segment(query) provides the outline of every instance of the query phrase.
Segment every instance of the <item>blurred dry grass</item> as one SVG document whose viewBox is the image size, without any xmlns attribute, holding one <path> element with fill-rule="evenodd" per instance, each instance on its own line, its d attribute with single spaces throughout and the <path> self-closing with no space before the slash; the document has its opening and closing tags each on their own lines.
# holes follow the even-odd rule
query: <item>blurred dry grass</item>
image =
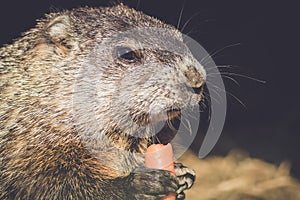
<svg viewBox="0 0 300 200">
<path fill-rule="evenodd" d="M 178 161 L 196 170 L 196 182 L 192 189 L 186 192 L 186 199 L 189 200 L 295 200 L 300 199 L 300 186 L 299 182 L 290 176 L 290 167 L 288 162 L 283 162 L 278 166 L 266 162 L 262 160 L 250 158 L 246 153 L 236 150 L 234 150 L 225 157 L 208 157 L 204 159 L 200 159 L 190 151 L 185 153 Z"/>
</svg>

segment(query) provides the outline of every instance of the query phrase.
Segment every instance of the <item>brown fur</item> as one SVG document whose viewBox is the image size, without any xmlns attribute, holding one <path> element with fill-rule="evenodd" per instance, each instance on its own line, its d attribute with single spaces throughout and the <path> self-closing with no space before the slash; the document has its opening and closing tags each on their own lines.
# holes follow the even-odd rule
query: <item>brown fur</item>
<svg viewBox="0 0 300 200">
<path fill-rule="evenodd" d="M 102 66 L 99 60 L 103 58 L 109 59 L 107 54 L 98 55 L 97 49 L 98 41 L 111 36 L 120 31 L 129 29 L 133 27 L 146 27 L 167 28 L 171 30 L 173 39 L 181 41 L 180 33 L 174 28 L 154 18 L 145 15 L 132 9 L 121 5 L 110 8 L 81 8 L 47 15 L 45 19 L 39 20 L 36 27 L 25 33 L 13 43 L 0 49 L 0 89 L 1 93 L 0 104 L 0 199 L 128 199 L 139 198 L 131 194 L 140 191 L 134 188 L 144 182 L 134 181 L 141 175 L 131 176 L 134 169 L 143 165 L 143 157 L 137 154 L 144 152 L 149 142 L 147 134 L 142 138 L 136 138 L 131 135 L 137 131 L 132 125 L 121 122 L 124 118 L 123 114 L 133 108 L 129 116 L 140 121 L 147 112 L 147 106 L 141 105 L 134 99 L 141 91 L 141 100 L 150 102 L 167 97 L 173 101 L 168 106 L 178 106 L 182 109 L 189 106 L 185 97 L 200 99 L 201 95 L 191 94 L 186 90 L 171 93 L 173 85 L 181 80 L 177 70 L 172 69 L 172 73 L 163 78 L 159 73 L 159 67 L 153 74 L 157 73 L 158 87 L 166 91 L 166 95 L 144 88 L 135 89 L 134 82 L 143 77 L 132 73 L 134 80 L 131 87 L 129 82 L 119 85 L 119 81 L 123 80 L 124 74 L 129 73 L 130 65 L 125 69 L 122 63 L 112 63 L 112 66 Z M 118 91 L 133 101 L 132 105 L 126 102 L 111 101 L 115 94 L 111 91 Z M 97 100 L 89 98 L 89 95 L 98 94 L 93 85 L 100 79 L 101 97 Z M 153 56 L 155 66 L 159 66 L 163 62 L 156 52 L 148 52 L 149 57 Z M 173 56 L 166 54 L 169 59 L 164 61 L 169 65 L 182 65 Z M 93 70 L 97 71 L 100 67 L 101 77 L 94 77 Z M 187 76 L 201 76 L 195 71 Z M 118 130 L 119 125 L 124 125 L 127 129 Z M 146 96 L 152 92 L 152 101 Z M 165 83 L 172 77 L 176 77 L 170 81 L 169 85 Z M 141 124 L 147 124 L 147 116 Z M 169 179 L 173 179 L 171 175 L 164 175 Z M 85 69 L 86 62 L 89 68 Z M 200 81 L 203 82 L 203 73 Z M 82 99 L 77 100 L 78 95 Z M 95 108 L 95 112 L 90 111 Z"/>
</svg>

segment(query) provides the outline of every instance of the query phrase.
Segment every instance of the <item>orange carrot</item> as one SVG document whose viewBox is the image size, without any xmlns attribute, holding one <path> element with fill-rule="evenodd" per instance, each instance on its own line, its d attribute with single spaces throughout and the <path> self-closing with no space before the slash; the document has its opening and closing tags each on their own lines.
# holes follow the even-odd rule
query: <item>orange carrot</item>
<svg viewBox="0 0 300 200">
<path fill-rule="evenodd" d="M 152 145 L 148 147 L 145 157 L 145 166 L 148 168 L 162 169 L 167 170 L 175 174 L 173 158 L 173 152 L 171 144 L 170 143 L 166 145 L 160 144 L 152 144 Z M 162 200 L 174 200 L 176 199 L 176 195 L 177 194 L 171 193 L 165 197 L 162 198 Z"/>
</svg>

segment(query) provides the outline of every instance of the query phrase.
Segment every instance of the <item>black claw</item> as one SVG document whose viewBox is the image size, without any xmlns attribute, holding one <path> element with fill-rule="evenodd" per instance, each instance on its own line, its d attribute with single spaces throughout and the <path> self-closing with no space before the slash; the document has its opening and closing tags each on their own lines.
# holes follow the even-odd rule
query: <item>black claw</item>
<svg viewBox="0 0 300 200">
<path fill-rule="evenodd" d="M 176 197 L 176 200 L 184 200 L 185 199 L 185 195 L 184 192 L 179 193 Z"/>
</svg>

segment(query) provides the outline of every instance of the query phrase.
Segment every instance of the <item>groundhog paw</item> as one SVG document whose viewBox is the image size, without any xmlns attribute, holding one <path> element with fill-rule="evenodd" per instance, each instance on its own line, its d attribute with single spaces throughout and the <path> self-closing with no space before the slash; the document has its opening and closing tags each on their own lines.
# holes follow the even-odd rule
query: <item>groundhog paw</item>
<svg viewBox="0 0 300 200">
<path fill-rule="evenodd" d="M 130 181 L 129 186 L 132 189 L 128 190 L 132 193 L 133 198 L 137 199 L 154 200 L 159 199 L 169 194 L 170 193 L 177 193 L 175 192 L 179 190 L 179 182 L 176 176 L 175 176 L 168 171 L 164 170 L 154 169 L 142 168 L 138 168 L 131 173 L 129 177 L 130 177 Z"/>
<path fill-rule="evenodd" d="M 175 173 L 177 178 L 179 182 L 179 188 L 176 192 L 180 195 L 177 196 L 177 199 L 184 199 L 184 195 L 183 191 L 187 189 L 191 188 L 195 180 L 195 171 L 192 169 L 184 166 L 180 163 L 175 163 L 174 165 L 175 169 Z"/>
</svg>

